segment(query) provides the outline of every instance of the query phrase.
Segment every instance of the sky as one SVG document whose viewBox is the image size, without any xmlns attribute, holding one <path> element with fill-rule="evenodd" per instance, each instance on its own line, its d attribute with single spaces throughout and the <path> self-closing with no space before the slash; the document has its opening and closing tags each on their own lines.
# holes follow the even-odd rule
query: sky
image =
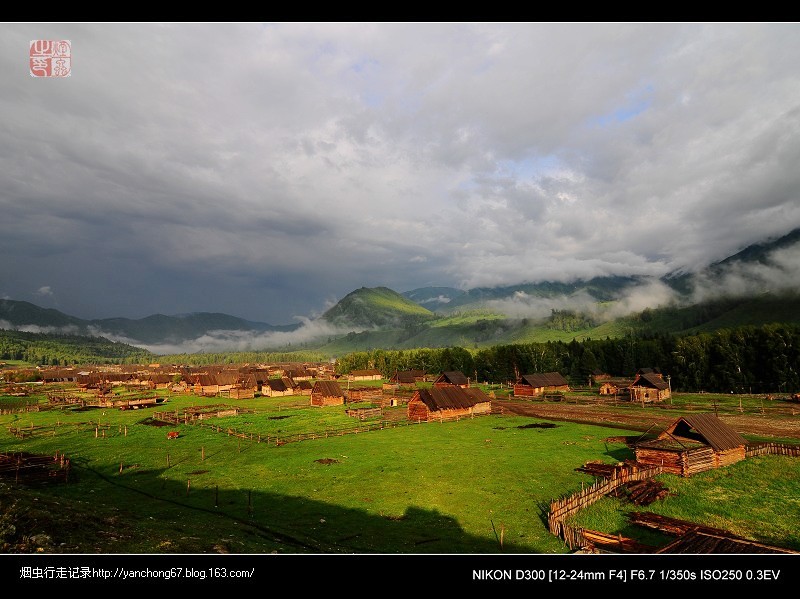
<svg viewBox="0 0 800 599">
<path fill-rule="evenodd" d="M 800 24 L 341 23 L 43 24 L 0 23 L 0 297 L 28 301 L 86 319 L 210 311 L 281 325 L 317 315 L 355 288 L 385 286 L 401 291 L 428 286 L 478 287 L 612 275 L 661 275 L 677 270 L 696 270 L 754 243 L 785 234 L 800 224 Z M 62 78 L 31 77 L 29 67 L 30 41 L 39 39 L 71 41 L 72 76 Z"/>
</svg>

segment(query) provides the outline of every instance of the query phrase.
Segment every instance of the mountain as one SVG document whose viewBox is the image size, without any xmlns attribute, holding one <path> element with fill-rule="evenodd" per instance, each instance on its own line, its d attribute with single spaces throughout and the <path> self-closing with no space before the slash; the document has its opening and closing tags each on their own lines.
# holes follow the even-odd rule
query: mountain
<svg viewBox="0 0 800 599">
<path fill-rule="evenodd" d="M 572 296 L 584 292 L 590 298 L 598 302 L 611 301 L 617 298 L 622 291 L 641 283 L 642 277 L 607 276 L 609 277 L 597 277 L 586 281 L 580 280 L 568 283 L 554 282 L 525 283 L 516 285 L 490 288 L 486 287 L 476 288 L 463 292 L 449 302 L 438 307 L 436 311 L 445 314 L 450 314 L 457 311 L 493 309 L 493 302 L 516 298 L 555 298 Z"/>
<path fill-rule="evenodd" d="M 436 318 L 432 312 L 391 289 L 385 287 L 369 288 L 363 287 L 350 293 L 322 315 L 322 319 L 338 327 L 349 327 L 361 329 L 380 328 L 400 328 L 425 322 Z"/>
<path fill-rule="evenodd" d="M 435 311 L 440 307 L 448 304 L 465 293 L 463 290 L 450 287 L 426 287 L 404 292 L 401 295 L 420 305 L 429 309 Z"/>
<path fill-rule="evenodd" d="M 800 248 L 800 227 L 780 237 L 748 246 L 736 253 L 720 261 L 713 263 L 697 272 L 691 273 L 684 272 L 679 270 L 668 274 L 661 280 L 680 293 L 689 294 L 699 285 L 705 285 L 709 282 L 718 284 L 722 287 L 724 277 L 732 271 L 743 268 L 749 268 L 751 273 L 757 273 L 759 267 L 769 267 L 773 254 L 781 250 L 790 250 L 794 248 Z"/>
<path fill-rule="evenodd" d="M 256 333 L 281 330 L 281 331 L 294 330 L 298 325 L 274 326 L 266 323 L 250 321 L 222 313 L 211 313 L 201 312 L 174 316 L 169 316 L 158 314 L 139 319 L 114 318 L 89 321 L 92 326 L 99 329 L 98 334 L 105 333 L 114 336 L 123 337 L 144 343 L 180 342 L 197 338 L 215 331 L 240 331 Z"/>
<path fill-rule="evenodd" d="M 152 344 L 161 343 L 177 343 L 198 338 L 215 331 L 239 331 L 257 333 L 272 331 L 292 331 L 300 325 L 275 326 L 266 323 L 250 321 L 222 313 L 209 313 L 203 312 L 170 316 L 158 314 L 139 319 L 117 318 L 85 320 L 68 315 L 54 309 L 46 309 L 24 301 L 0 300 L 0 328 L 40 333 L 59 333 L 108 337 L 122 339 L 132 343 Z"/>
<path fill-rule="evenodd" d="M 158 314 L 139 319 L 116 318 L 85 320 L 23 301 L 0 300 L 0 328 L 39 333 L 103 336 L 135 345 L 184 345 L 188 352 L 268 347 L 264 333 L 299 329 L 296 335 L 272 335 L 270 349 L 289 348 L 319 349 L 334 355 L 360 349 L 458 346 L 477 347 L 500 344 L 657 334 L 681 334 L 772 323 L 800 323 L 800 228 L 782 237 L 749 246 L 731 256 L 694 273 L 674 272 L 662 278 L 610 276 L 570 282 L 542 282 L 464 291 L 449 287 L 424 287 L 401 294 L 385 287 L 356 289 L 315 321 L 301 325 L 274 326 L 219 313 L 197 313 L 168 316 Z"/>
<path fill-rule="evenodd" d="M 25 301 L 20 301 L 0 299 L 0 328 L 8 329 L 26 326 L 45 329 L 49 328 L 65 330 L 57 332 L 78 332 L 81 327 L 85 327 L 87 322 L 78 318 L 67 315 L 55 309 L 46 309 Z"/>
</svg>

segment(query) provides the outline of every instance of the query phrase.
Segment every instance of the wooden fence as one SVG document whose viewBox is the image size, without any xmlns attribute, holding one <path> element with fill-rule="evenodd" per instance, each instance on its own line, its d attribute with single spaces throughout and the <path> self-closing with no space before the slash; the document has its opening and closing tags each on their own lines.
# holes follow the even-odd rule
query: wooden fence
<svg viewBox="0 0 800 599">
<path fill-rule="evenodd" d="M 800 457 L 800 445 L 780 443 L 771 443 L 761 443 L 747 446 L 745 450 L 745 454 L 747 458 L 766 455 L 780 455 L 794 457 Z"/>
<path fill-rule="evenodd" d="M 334 437 L 375 431 L 431 422 L 441 422 L 458 421 L 484 415 L 485 414 L 476 414 L 472 415 L 462 415 L 447 417 L 440 417 L 433 420 L 385 420 L 369 422 L 351 427 L 329 428 L 323 431 L 303 432 L 299 433 L 278 435 L 257 433 L 239 430 L 232 427 L 222 426 L 201 420 L 172 422 L 173 424 L 198 426 L 218 433 L 256 443 L 278 446 L 296 442 Z"/>
<path fill-rule="evenodd" d="M 551 501 L 548 516 L 548 527 L 551 533 L 562 538 L 571 549 L 583 546 L 585 540 L 580 529 L 566 525 L 564 521 L 585 507 L 597 501 L 626 483 L 648 479 L 660 474 L 662 470 L 660 466 L 639 468 L 630 468 L 621 472 L 612 474 L 611 478 L 598 480 L 592 485 L 574 494 Z"/>
<path fill-rule="evenodd" d="M 345 412 L 347 416 L 363 420 L 370 418 L 382 416 L 382 408 L 378 407 L 368 408 L 346 409 Z"/>
<path fill-rule="evenodd" d="M 15 481 L 34 482 L 69 482 L 70 460 L 63 453 L 57 452 L 53 455 L 39 455 L 20 453 L 0 453 L 0 477 L 14 477 Z"/>
</svg>

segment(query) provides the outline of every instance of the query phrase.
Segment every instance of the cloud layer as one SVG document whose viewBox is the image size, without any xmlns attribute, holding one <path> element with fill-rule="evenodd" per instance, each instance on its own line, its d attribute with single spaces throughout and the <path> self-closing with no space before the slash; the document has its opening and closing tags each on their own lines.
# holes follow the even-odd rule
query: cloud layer
<svg viewBox="0 0 800 599">
<path fill-rule="evenodd" d="M 254 320 L 284 323 L 358 287 L 384 285 L 401 291 L 427 285 L 473 287 L 618 274 L 658 276 L 677 268 L 695 269 L 752 243 L 800 227 L 800 75 L 800 27 L 795 24 L 325 24 L 6 24 L 0 25 L 0 68 L 4 75 L 0 101 L 0 295 L 32 301 L 86 318 L 218 310 Z M 73 53 L 73 76 L 60 80 L 29 77 L 26 53 L 31 39 L 70 39 Z"/>
</svg>

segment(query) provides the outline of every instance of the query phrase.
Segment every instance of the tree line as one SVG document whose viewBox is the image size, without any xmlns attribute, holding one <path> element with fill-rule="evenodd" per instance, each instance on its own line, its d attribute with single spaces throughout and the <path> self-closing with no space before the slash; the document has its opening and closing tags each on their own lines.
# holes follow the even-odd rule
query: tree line
<svg viewBox="0 0 800 599">
<path fill-rule="evenodd" d="M 649 367 L 657 368 L 667 375 L 674 390 L 749 393 L 792 393 L 800 391 L 800 326 L 775 324 L 758 327 L 743 327 L 685 336 L 662 334 L 565 342 L 560 341 L 494 346 L 485 349 L 469 350 L 459 347 L 405 350 L 374 350 L 350 353 L 337 361 L 337 370 L 343 374 L 358 369 L 376 368 L 387 378 L 397 371 L 417 369 L 432 373 L 459 370 L 473 380 L 491 382 L 510 382 L 525 374 L 556 371 L 565 375 L 574 386 L 588 386 L 590 374 L 598 371 L 612 376 L 633 378 L 638 368 Z"/>
<path fill-rule="evenodd" d="M 125 363 L 148 363 L 153 361 L 154 355 L 143 349 L 119 342 L 113 342 L 101 337 L 80 336 L 76 335 L 35 333 L 7 330 L 0 330 L 0 360 L 21 360 L 37 365 L 62 366 L 92 363 L 102 364 Z"/>
</svg>

